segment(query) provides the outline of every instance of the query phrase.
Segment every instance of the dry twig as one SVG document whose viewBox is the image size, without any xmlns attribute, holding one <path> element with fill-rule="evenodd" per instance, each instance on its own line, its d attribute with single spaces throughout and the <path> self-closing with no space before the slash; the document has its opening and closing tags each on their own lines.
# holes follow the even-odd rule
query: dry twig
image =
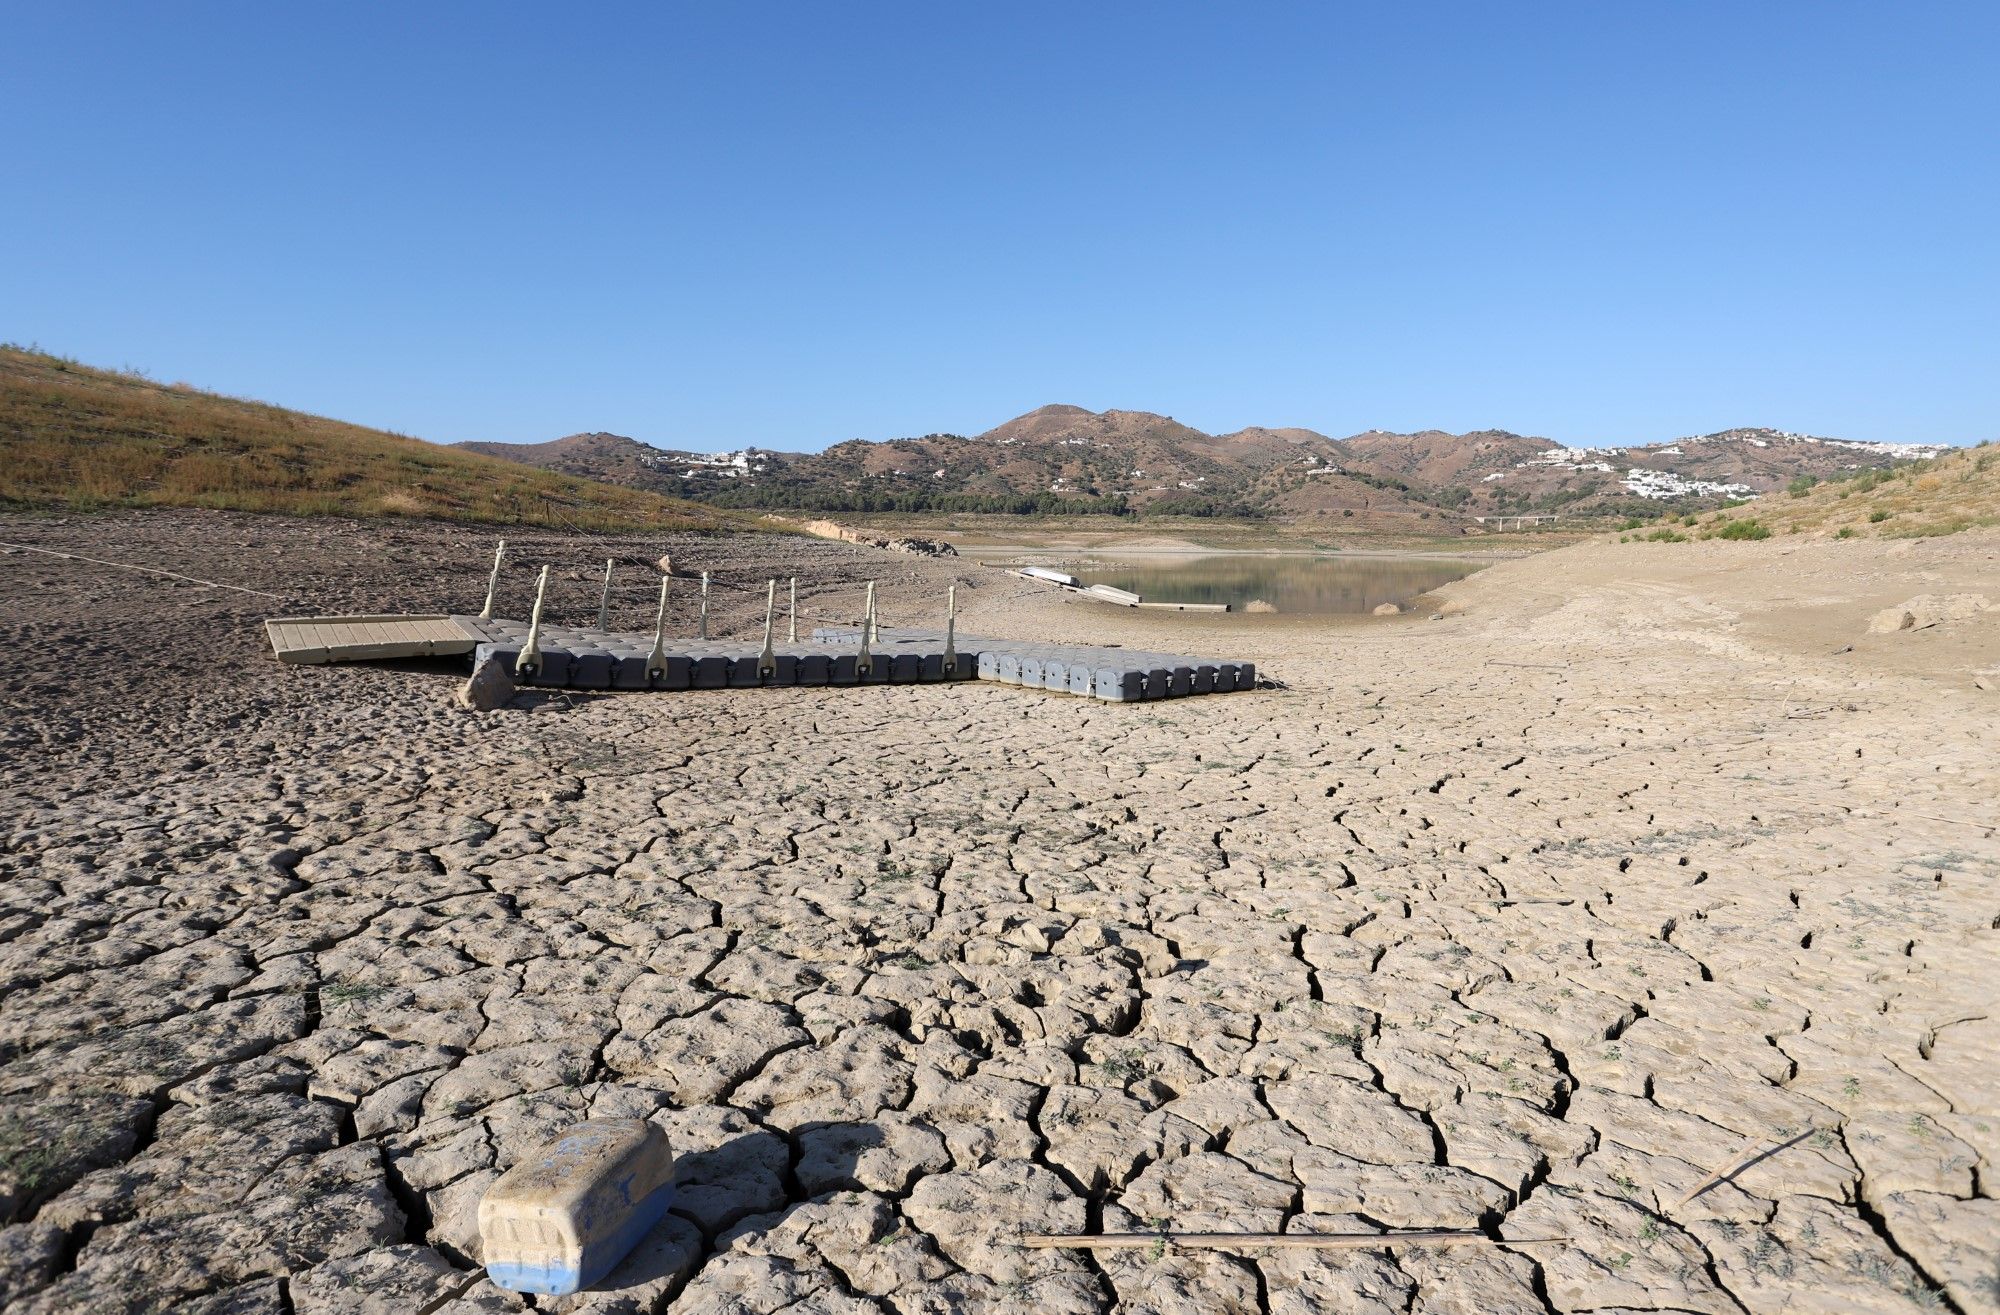
<svg viewBox="0 0 2000 1315">
<path fill-rule="evenodd" d="M 1712 1187 L 1731 1178 L 1765 1159 L 1769 1158 L 1799 1143 L 1820 1130 L 1816 1128 L 1809 1128 L 1783 1141 L 1771 1144 L 1726 1168 L 1709 1175 L 1683 1196 L 1677 1204 L 1684 1205 Z"/>
<path fill-rule="evenodd" d="M 1564 1238 L 1496 1239 L 1482 1233 L 1463 1231 L 1416 1231 L 1383 1234 L 1177 1233 L 1175 1232 L 1058 1235 L 1025 1235 L 1017 1240 L 1020 1246 L 1034 1248 L 1091 1249 L 1139 1248 L 1161 1245 L 1194 1249 L 1226 1249 L 1244 1247 L 1291 1249 L 1364 1249 L 1397 1245 L 1432 1245 L 1483 1244 L 1522 1246 L 1568 1241 Z"/>
</svg>

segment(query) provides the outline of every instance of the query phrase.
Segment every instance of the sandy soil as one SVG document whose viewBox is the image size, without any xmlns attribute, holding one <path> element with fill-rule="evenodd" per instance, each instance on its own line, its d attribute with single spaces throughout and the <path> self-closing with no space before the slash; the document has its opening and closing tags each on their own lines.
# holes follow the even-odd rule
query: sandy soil
<svg viewBox="0 0 2000 1315">
<path fill-rule="evenodd" d="M 538 1306 L 568 1311 L 1866 1311 L 1998 1309 L 2000 697 L 1971 678 L 2000 660 L 2000 610 L 1900 634 L 1866 634 L 1870 613 L 1918 594 L 2000 593 L 2000 538 L 1809 544 L 1586 545 L 1492 567 L 1392 621 L 1138 615 L 1036 590 L 995 572 L 809 540 L 540 540 L 523 546 L 508 598 L 542 559 L 569 564 L 560 606 L 587 616 L 606 553 L 720 571 L 731 629 L 750 625 L 766 575 L 800 574 L 817 614 L 851 616 L 862 579 L 882 577 L 891 618 L 923 621 L 957 577 L 968 629 L 1249 655 L 1284 687 L 1166 704 L 1107 705 L 990 685 L 537 698 L 489 715 L 456 710 L 442 667 L 283 669 L 264 657 L 258 623 L 272 613 L 476 608 L 490 540 L 458 528 L 159 515 L 0 521 L 1 537 L 280 593 L 271 599 L 19 553 L 4 554 L 9 786 L 0 813 L 0 1306 L 24 1312 L 464 1312 L 526 1309 L 479 1277 L 474 1206 L 486 1183 L 555 1128 L 590 1112 L 655 1118 L 681 1155 L 675 1211 L 605 1291 Z M 1017 1232 L 1154 1228 L 1477 1228 L 1517 1246 L 1329 1252 L 1029 1252 Z M 637 564 L 619 607 L 635 625 L 652 593 Z M 1704 1178 L 1784 1145 L 1686 1201 Z"/>
</svg>

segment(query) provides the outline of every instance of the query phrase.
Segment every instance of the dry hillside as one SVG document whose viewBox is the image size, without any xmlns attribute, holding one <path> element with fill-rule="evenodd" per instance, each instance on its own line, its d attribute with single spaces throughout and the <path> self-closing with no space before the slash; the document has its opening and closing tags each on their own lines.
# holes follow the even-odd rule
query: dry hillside
<svg viewBox="0 0 2000 1315">
<path fill-rule="evenodd" d="M 0 348 L 0 505 L 37 507 L 180 506 L 304 515 L 406 516 L 593 529 L 719 529 L 749 525 L 749 518 L 648 492 L 618 488 L 264 404 L 155 382 L 138 375 L 94 369 L 54 356 L 9 346 Z"/>
<path fill-rule="evenodd" d="M 1886 470 L 1863 470 L 1841 479 L 1811 483 L 1796 479 L 1789 489 L 1713 518 L 1725 526 L 1733 522 L 1755 523 L 1775 534 L 1811 534 L 1819 537 L 1928 538 L 2000 523 L 2000 448 L 1990 443 L 1923 461 L 1904 463 Z"/>
<path fill-rule="evenodd" d="M 1838 535 L 1895 538 L 1930 537 L 1980 526 L 2000 525 L 2000 449 L 1990 443 L 1923 462 L 1899 466 L 1891 470 L 1863 472 L 1850 479 L 1818 484 L 1797 497 L 1772 497 L 1762 502 L 1765 518 L 1773 527 Z"/>
</svg>

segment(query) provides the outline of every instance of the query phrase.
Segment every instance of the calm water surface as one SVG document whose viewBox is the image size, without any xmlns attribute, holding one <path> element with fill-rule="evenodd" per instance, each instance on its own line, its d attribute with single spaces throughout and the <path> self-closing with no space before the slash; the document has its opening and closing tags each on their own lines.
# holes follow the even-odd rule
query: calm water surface
<svg viewBox="0 0 2000 1315">
<path fill-rule="evenodd" d="M 1487 562 L 1429 557 L 1310 557 L 1208 556 L 1165 563 L 1111 562 L 1075 571 L 1087 584 L 1104 583 L 1141 594 L 1147 601 L 1226 603 L 1239 612 L 1255 599 L 1271 604 L 1281 613 L 1325 614 L 1368 613 L 1383 602 L 1402 604 L 1432 589 L 1476 571 Z"/>
</svg>

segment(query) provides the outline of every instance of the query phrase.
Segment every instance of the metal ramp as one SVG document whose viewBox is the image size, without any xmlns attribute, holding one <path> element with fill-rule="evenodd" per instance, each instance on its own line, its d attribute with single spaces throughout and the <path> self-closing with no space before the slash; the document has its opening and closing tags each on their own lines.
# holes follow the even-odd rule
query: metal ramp
<svg viewBox="0 0 2000 1315">
<path fill-rule="evenodd" d="M 276 658 L 284 663 L 309 664 L 408 657 L 445 656 L 471 653 L 484 638 L 446 615 L 376 615 L 366 616 L 279 618 L 264 623 Z"/>
</svg>

